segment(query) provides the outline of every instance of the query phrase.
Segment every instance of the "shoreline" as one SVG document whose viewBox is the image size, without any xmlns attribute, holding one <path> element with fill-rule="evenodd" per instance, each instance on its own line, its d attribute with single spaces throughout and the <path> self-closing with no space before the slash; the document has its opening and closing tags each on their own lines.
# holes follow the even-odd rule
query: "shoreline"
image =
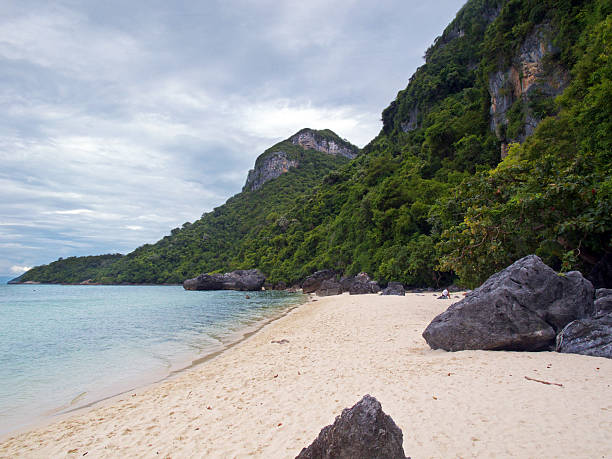
<svg viewBox="0 0 612 459">
<path fill-rule="evenodd" d="M 201 356 L 195 356 L 174 363 L 165 375 L 161 377 L 140 377 L 133 387 L 116 391 L 109 389 L 110 395 L 101 396 L 82 405 L 72 406 L 76 400 L 82 398 L 85 393 L 77 395 L 73 400 L 34 416 L 31 421 L 7 432 L 0 433 L 0 445 L 11 437 L 50 425 L 59 422 L 79 413 L 85 413 L 90 410 L 117 400 L 129 393 L 146 391 L 173 378 L 179 377 L 183 373 L 192 370 L 198 366 L 220 355 L 249 338 L 273 322 L 284 317 L 292 311 L 311 300 L 308 295 L 304 295 L 299 303 L 289 304 L 280 311 L 268 317 L 243 324 L 237 329 L 230 332 L 223 340 L 219 340 L 221 348 L 207 353 Z M 42 284 L 46 285 L 65 285 L 63 284 Z"/>
<path fill-rule="evenodd" d="M 612 440 L 607 433 L 612 430 L 612 361 L 607 359 L 549 352 L 462 351 L 453 353 L 430 350 L 420 335 L 429 321 L 452 303 L 425 293 L 396 297 L 371 295 L 323 297 L 300 304 L 225 351 L 166 380 L 98 404 L 49 425 L 0 440 L 0 457 L 72 457 L 86 453 L 98 457 L 161 455 L 174 457 L 195 456 L 220 457 L 293 457 L 314 440 L 322 428 L 367 393 L 375 396 L 404 433 L 404 451 L 413 457 L 499 456 L 506 457 L 603 457 L 612 449 Z M 533 379 L 556 382 L 563 387 L 541 384 Z"/>
</svg>

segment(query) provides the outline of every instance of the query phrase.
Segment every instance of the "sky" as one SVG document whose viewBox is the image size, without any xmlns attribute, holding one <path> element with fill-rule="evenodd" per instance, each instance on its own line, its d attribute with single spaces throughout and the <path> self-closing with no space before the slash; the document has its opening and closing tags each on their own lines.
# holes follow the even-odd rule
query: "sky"
<svg viewBox="0 0 612 459">
<path fill-rule="evenodd" d="M 30 267 L 65 257 L 109 253 L 126 253 L 143 244 L 155 242 L 185 221 L 194 221 L 240 191 L 256 158 L 267 148 L 305 127 L 331 130 L 362 148 L 381 129 L 381 112 L 407 84 L 429 46 L 455 16 L 465 0 L 349 0 L 269 1 L 65 0 L 47 1 L 7 0 L 0 3 L 0 275 L 17 276 Z"/>
</svg>

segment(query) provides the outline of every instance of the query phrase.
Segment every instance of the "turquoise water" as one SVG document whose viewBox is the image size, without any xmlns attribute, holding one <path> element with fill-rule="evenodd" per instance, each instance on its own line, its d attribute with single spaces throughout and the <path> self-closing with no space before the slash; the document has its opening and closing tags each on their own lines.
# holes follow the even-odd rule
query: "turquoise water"
<svg viewBox="0 0 612 459">
<path fill-rule="evenodd" d="M 259 322 L 281 314 L 289 307 L 302 301 L 302 295 L 280 292 L 249 292 L 250 300 L 245 292 L 208 292 L 186 291 L 181 286 L 73 286 L 51 285 L 0 285 L 0 434 L 26 426 L 38 420 L 83 406 L 93 402 L 164 378 L 172 372 L 188 366 L 195 360 L 222 349 Z"/>
</svg>

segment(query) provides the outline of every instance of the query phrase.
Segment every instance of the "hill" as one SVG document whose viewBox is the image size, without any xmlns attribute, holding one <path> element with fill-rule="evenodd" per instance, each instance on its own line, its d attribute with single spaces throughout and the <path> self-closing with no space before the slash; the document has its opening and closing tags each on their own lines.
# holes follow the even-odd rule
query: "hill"
<svg viewBox="0 0 612 459">
<path fill-rule="evenodd" d="M 262 227 L 272 224 L 282 226 L 289 224 L 280 217 L 321 182 L 325 175 L 357 156 L 359 151 L 357 147 L 342 139 L 330 130 L 317 131 L 310 129 L 304 129 L 289 138 L 271 147 L 258 157 L 242 192 L 230 198 L 225 204 L 204 215 L 197 221 L 183 224 L 181 228 L 176 228 L 155 244 L 146 244 L 126 255 L 106 255 L 60 259 L 47 265 L 35 267 L 13 281 L 17 282 L 36 281 L 50 283 L 79 283 L 89 279 L 97 283 L 181 283 L 185 278 L 195 276 L 203 272 L 211 272 L 249 264 L 246 241 Z"/>
<path fill-rule="evenodd" d="M 155 245 L 141 248 L 106 269 L 102 280 L 137 279 L 176 280 L 200 271 L 260 267 L 273 282 L 296 282 L 317 269 L 334 268 L 348 275 L 366 271 L 383 281 L 394 280 L 415 286 L 436 285 L 456 281 L 472 287 L 520 257 L 533 252 L 557 270 L 580 269 L 598 286 L 612 286 L 612 62 L 609 55 L 612 32 L 612 2 L 605 0 L 469 0 L 425 54 L 426 60 L 382 114 L 383 128 L 355 159 L 329 171 L 323 178 L 287 200 L 279 187 L 285 174 L 252 193 L 243 192 L 196 226 L 199 232 L 186 227 Z M 250 175 L 244 190 L 256 189 L 257 175 Z M 210 249 L 201 239 L 212 233 Z M 254 202 L 254 209 L 233 202 Z M 286 155 L 286 167 L 293 159 Z"/>
</svg>

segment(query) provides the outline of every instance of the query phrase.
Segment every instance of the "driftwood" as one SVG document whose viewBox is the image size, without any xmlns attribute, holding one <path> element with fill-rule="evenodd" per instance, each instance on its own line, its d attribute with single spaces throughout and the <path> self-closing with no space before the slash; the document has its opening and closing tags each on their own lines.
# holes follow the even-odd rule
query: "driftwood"
<svg viewBox="0 0 612 459">
<path fill-rule="evenodd" d="M 553 385 L 561 387 L 563 387 L 563 384 L 545 381 L 544 380 L 540 380 L 528 377 L 529 376 L 525 376 L 525 378 L 526 380 L 533 381 L 548 385 Z"/>
</svg>

